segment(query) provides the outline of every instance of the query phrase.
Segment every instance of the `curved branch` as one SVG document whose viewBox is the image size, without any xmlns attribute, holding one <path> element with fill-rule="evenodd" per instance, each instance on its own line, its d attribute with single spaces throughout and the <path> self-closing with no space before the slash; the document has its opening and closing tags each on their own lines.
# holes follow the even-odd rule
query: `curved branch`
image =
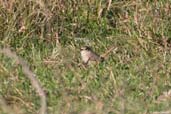
<svg viewBox="0 0 171 114">
<path fill-rule="evenodd" d="M 32 72 L 27 64 L 21 57 L 17 56 L 18 55 L 14 52 L 13 52 L 8 48 L 2 48 L 4 49 L 0 49 L 0 53 L 2 53 L 6 56 L 13 59 L 22 66 L 23 73 L 25 74 L 25 75 L 30 81 L 32 85 L 38 94 L 40 98 L 41 104 L 40 110 L 40 114 L 47 114 L 47 107 L 46 96 L 44 91 L 41 86 L 40 82 L 36 79 L 36 75 Z"/>
</svg>

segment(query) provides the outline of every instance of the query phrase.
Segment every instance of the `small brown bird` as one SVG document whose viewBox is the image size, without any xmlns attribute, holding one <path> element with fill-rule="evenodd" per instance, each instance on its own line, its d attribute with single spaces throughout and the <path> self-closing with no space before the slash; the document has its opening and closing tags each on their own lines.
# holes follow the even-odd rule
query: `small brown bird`
<svg viewBox="0 0 171 114">
<path fill-rule="evenodd" d="M 99 55 L 92 50 L 89 46 L 85 46 L 81 48 L 81 59 L 82 57 L 83 64 L 87 65 L 89 62 L 90 61 L 103 62 L 108 54 L 114 49 L 114 46 L 112 47 L 103 54 L 101 55 Z"/>
<path fill-rule="evenodd" d="M 85 46 L 81 48 L 81 57 L 84 64 L 88 64 L 89 61 L 93 61 L 100 62 L 104 60 L 105 59 L 93 51 L 90 47 L 86 46 Z"/>
</svg>

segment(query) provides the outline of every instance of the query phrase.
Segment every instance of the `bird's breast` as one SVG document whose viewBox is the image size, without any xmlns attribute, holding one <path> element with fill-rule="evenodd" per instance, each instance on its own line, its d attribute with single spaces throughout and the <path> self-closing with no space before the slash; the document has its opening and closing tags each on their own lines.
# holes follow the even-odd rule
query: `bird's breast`
<svg viewBox="0 0 171 114">
<path fill-rule="evenodd" d="M 82 50 L 84 51 L 81 51 L 81 55 L 83 62 L 86 62 L 84 63 L 88 62 L 88 61 L 90 57 L 90 52 L 86 50 Z"/>
</svg>

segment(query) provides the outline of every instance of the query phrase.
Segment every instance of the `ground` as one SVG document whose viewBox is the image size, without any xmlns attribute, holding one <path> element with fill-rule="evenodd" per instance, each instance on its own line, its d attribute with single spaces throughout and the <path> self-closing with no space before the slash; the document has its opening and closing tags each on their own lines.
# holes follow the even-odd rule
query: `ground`
<svg viewBox="0 0 171 114">
<path fill-rule="evenodd" d="M 0 6 L 0 48 L 8 47 L 27 62 L 32 72 L 34 72 L 47 96 L 48 113 L 51 114 L 138 114 L 148 114 L 171 113 L 171 91 L 171 41 L 171 4 L 170 0 L 149 1 L 121 1 L 117 0 L 111 1 L 95 0 L 75 1 L 66 0 L 64 1 L 60 0 L 56 1 L 52 0 L 47 1 L 45 0 L 34 1 L 20 0 L 1 1 Z M 40 106 L 40 98 L 31 84 L 29 79 L 24 74 L 21 65 L 17 64 L 14 60 L 9 58 L 1 53 L 0 56 L 0 96 L 12 110 L 18 114 L 34 114 L 38 113 Z M 86 68 L 81 65 L 80 48 L 86 45 L 91 46 L 97 53 L 102 54 L 112 46 L 116 46 L 117 50 L 111 52 L 103 63 L 89 65 Z M 0 108 L 1 113 L 6 114 L 6 112 Z"/>
</svg>

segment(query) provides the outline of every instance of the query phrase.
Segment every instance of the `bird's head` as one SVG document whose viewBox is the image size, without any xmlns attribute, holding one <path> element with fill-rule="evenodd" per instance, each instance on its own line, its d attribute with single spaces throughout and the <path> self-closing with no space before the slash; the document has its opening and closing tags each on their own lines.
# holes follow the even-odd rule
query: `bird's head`
<svg viewBox="0 0 171 114">
<path fill-rule="evenodd" d="M 92 49 L 88 46 L 83 46 L 85 47 L 81 47 L 81 51 L 85 50 L 90 51 Z"/>
</svg>

